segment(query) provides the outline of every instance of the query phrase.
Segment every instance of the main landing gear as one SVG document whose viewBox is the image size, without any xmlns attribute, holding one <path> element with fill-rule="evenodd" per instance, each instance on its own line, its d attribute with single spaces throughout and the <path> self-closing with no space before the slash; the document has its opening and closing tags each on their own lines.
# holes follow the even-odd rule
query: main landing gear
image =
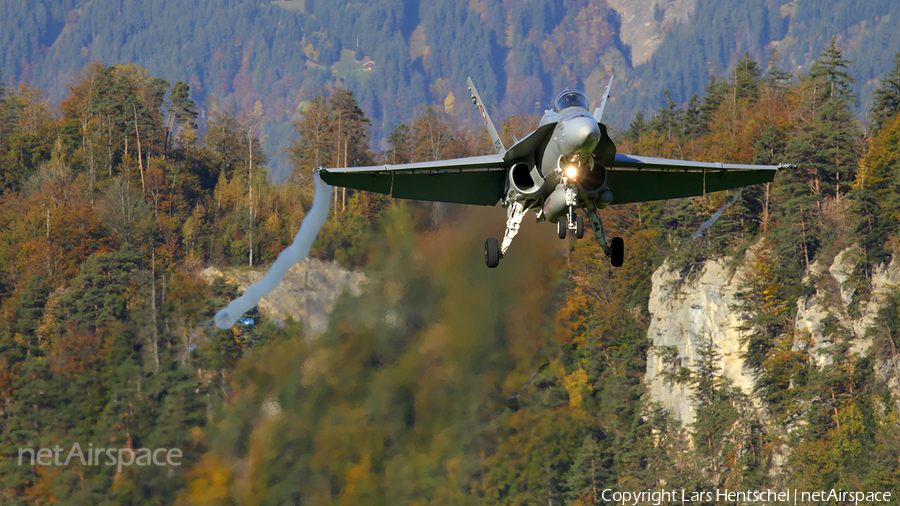
<svg viewBox="0 0 900 506">
<path fill-rule="evenodd" d="M 507 226 L 502 245 L 494 238 L 490 238 L 485 241 L 484 250 L 485 264 L 490 268 L 496 268 L 518 231 L 526 210 L 521 202 L 515 202 L 507 208 Z M 612 266 L 619 267 L 623 265 L 624 257 L 624 240 L 620 237 L 615 237 L 607 244 L 602 222 L 593 203 L 588 202 L 586 211 L 594 234 L 606 256 L 610 259 Z M 575 215 L 574 208 L 565 216 L 559 218 L 557 222 L 558 228 L 558 236 L 563 240 L 566 236 L 568 230 L 574 229 L 576 238 L 581 239 L 584 235 L 584 219 L 579 215 Z"/>
<path fill-rule="evenodd" d="M 485 261 L 488 268 L 495 268 L 499 264 L 500 256 L 498 241 L 494 238 L 488 238 L 485 243 L 484 249 Z"/>
<path fill-rule="evenodd" d="M 586 202 L 586 213 L 591 222 L 591 228 L 601 248 L 609 259 L 613 267 L 618 267 L 622 266 L 624 259 L 624 240 L 620 237 L 614 237 L 608 245 L 602 223 L 598 213 L 596 207 L 592 201 Z"/>
<path fill-rule="evenodd" d="M 624 259 L 624 242 L 623 238 L 619 237 L 614 237 L 611 241 L 610 248 L 610 252 L 609 256 L 611 263 L 614 267 L 619 267 L 623 265 Z"/>
<path fill-rule="evenodd" d="M 517 234 L 519 230 L 521 222 L 525 215 L 526 209 L 522 202 L 516 201 L 507 206 L 507 218 L 506 229 L 502 244 L 498 245 L 498 241 L 494 238 L 490 238 L 486 240 L 484 249 L 485 255 L 485 261 L 488 268 L 496 268 L 500 260 L 508 249 L 513 239 Z"/>
</svg>

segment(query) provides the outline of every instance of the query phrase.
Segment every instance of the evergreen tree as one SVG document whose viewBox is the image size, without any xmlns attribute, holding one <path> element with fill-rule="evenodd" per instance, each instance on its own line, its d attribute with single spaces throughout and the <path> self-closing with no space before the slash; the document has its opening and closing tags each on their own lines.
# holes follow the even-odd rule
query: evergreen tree
<svg viewBox="0 0 900 506">
<path fill-rule="evenodd" d="M 50 289 L 43 277 L 35 274 L 29 280 L 15 310 L 15 318 L 10 326 L 12 331 L 0 333 L 0 360 L 5 360 L 8 368 L 12 368 L 26 360 L 28 356 L 43 357 L 48 349 L 48 343 L 39 341 L 36 331 L 39 327 L 45 312 Z"/>
<path fill-rule="evenodd" d="M 763 79 L 765 81 L 772 87 L 777 88 L 784 88 L 792 81 L 793 75 L 789 72 L 779 69 L 777 65 L 777 49 L 773 48 L 768 57 L 766 69 Z"/>
<path fill-rule="evenodd" d="M 125 140 L 130 134 L 132 129 L 127 128 L 133 122 L 132 107 L 138 101 L 131 84 L 119 71 L 116 66 L 107 66 L 100 70 L 97 77 L 97 91 L 92 106 L 92 111 L 104 117 L 110 129 L 111 142 L 116 142 L 114 149 L 121 145 L 123 150 Z"/>
<path fill-rule="evenodd" d="M 774 261 L 770 245 L 767 240 L 760 246 L 753 259 L 750 275 L 741 286 L 741 291 L 735 295 L 739 303 L 736 307 L 744 313 L 745 319 L 740 329 L 747 332 L 747 350 L 744 357 L 750 367 L 759 369 L 777 338 L 785 330 L 788 323 L 785 319 L 788 307 L 783 294 L 783 285 L 776 280 L 772 268 Z"/>
<path fill-rule="evenodd" d="M 725 483 L 726 475 L 735 464 L 729 462 L 726 456 L 731 455 L 733 459 L 740 454 L 740 448 L 743 443 L 740 436 L 736 431 L 735 423 L 740 417 L 739 407 L 741 395 L 723 378 L 720 366 L 721 356 L 711 338 L 703 337 L 695 344 L 697 353 L 696 363 L 691 372 L 692 400 L 696 407 L 696 413 L 692 427 L 695 449 L 700 465 L 708 474 L 708 486 L 717 487 Z"/>
<path fill-rule="evenodd" d="M 873 134 L 878 132 L 886 123 L 900 112 L 900 51 L 895 56 L 893 61 L 894 67 L 891 71 L 884 75 L 873 95 L 873 104 L 870 112 L 872 125 Z"/>
<path fill-rule="evenodd" d="M 817 83 L 817 95 L 820 101 L 841 100 L 846 101 L 854 105 L 858 103 L 858 96 L 852 91 L 855 80 L 847 71 L 848 67 L 852 62 L 843 58 L 843 52 L 836 47 L 835 37 L 832 37 L 828 46 L 824 48 L 810 70 L 809 77 Z"/>
<path fill-rule="evenodd" d="M 813 122 L 802 125 L 787 144 L 785 157 L 799 164 L 796 174 L 800 174 L 815 196 L 833 195 L 845 193 L 856 172 L 857 164 L 862 152 L 862 135 L 845 101 L 841 100 L 830 100 L 817 109 Z"/>
<path fill-rule="evenodd" d="M 80 273 L 72 282 L 72 290 L 63 298 L 63 305 L 69 308 L 70 314 L 69 320 L 75 325 L 85 325 L 97 329 L 110 322 L 124 319 L 129 302 L 134 296 L 133 290 L 134 284 L 133 278 L 140 264 L 140 253 L 134 245 L 126 244 L 121 250 L 111 253 L 97 253 L 89 257 L 82 268 Z"/>
<path fill-rule="evenodd" d="M 0 104 L 0 166 L 0 183 L 3 187 L 20 188 L 38 168 L 43 160 L 49 159 L 52 145 L 57 136 L 50 136 L 57 131 L 51 124 L 42 90 L 22 85 L 17 92 L 6 95 Z"/>
<path fill-rule="evenodd" d="M 130 180 L 124 176 L 118 176 L 113 181 L 103 199 L 98 202 L 98 217 L 122 242 L 127 243 L 133 242 L 137 239 L 144 239 L 143 231 L 147 230 L 151 219 L 151 210 L 138 188 L 134 188 Z"/>
<path fill-rule="evenodd" d="M 861 266 L 869 272 L 893 254 L 888 246 L 888 241 L 897 236 L 896 225 L 900 219 L 900 172 L 900 119 L 895 117 L 880 128 L 876 135 L 870 139 L 868 151 L 859 164 L 860 169 L 853 184 L 853 192 L 856 221 L 855 230 L 860 239 L 860 245 L 865 252 L 865 260 Z"/>
<path fill-rule="evenodd" d="M 337 157 L 341 160 L 337 165 L 346 167 L 372 165 L 371 156 L 368 149 L 368 135 L 367 130 L 371 123 L 362 110 L 352 92 L 345 89 L 337 91 L 330 96 L 328 100 L 332 118 L 336 121 L 335 126 L 334 139 Z"/>
<path fill-rule="evenodd" d="M 824 333 L 829 342 L 823 351 L 827 361 L 820 369 L 813 370 L 804 389 L 804 422 L 794 434 L 794 451 L 787 461 L 798 477 L 797 482 L 803 487 L 828 489 L 841 483 L 859 483 L 878 445 L 874 438 L 875 426 L 869 397 L 873 373 L 871 362 L 851 352 L 852 332 L 838 323 L 836 317 L 829 315 L 823 322 L 825 326 Z"/>
<path fill-rule="evenodd" d="M 681 119 L 684 113 L 672 99 L 670 91 L 667 88 L 664 92 L 664 99 L 660 107 L 655 113 L 649 124 L 650 129 L 658 132 L 663 135 L 668 139 L 679 138 L 681 137 L 680 127 L 682 123 Z"/>
<path fill-rule="evenodd" d="M 592 435 L 587 435 L 569 471 L 566 481 L 566 505 L 578 505 L 597 504 L 600 499 L 600 493 L 604 488 L 606 481 L 606 474 L 603 457 L 598 444 Z"/>
<path fill-rule="evenodd" d="M 749 53 L 745 53 L 735 68 L 733 75 L 733 82 L 735 97 L 738 99 L 746 98 L 753 102 L 759 99 L 759 82 L 760 70 L 756 61 L 751 58 Z"/>
<path fill-rule="evenodd" d="M 35 336 L 35 331 L 40 324 L 51 289 L 42 275 L 33 275 L 29 281 L 25 291 L 20 298 L 19 305 L 16 312 L 16 331 L 23 335 L 31 337 Z"/>
<path fill-rule="evenodd" d="M 412 142 L 409 126 L 401 123 L 395 126 L 388 138 L 391 148 L 389 155 L 389 160 L 391 164 L 407 163 L 411 161 L 411 148 Z"/>
<path fill-rule="evenodd" d="M 311 180 L 311 169 L 331 163 L 334 159 L 335 142 L 332 133 L 337 121 L 323 96 L 315 96 L 301 115 L 301 119 L 293 124 L 297 137 L 292 143 L 288 151 L 288 155 L 294 166 L 291 179 L 297 181 Z"/>
<path fill-rule="evenodd" d="M 744 320 L 739 329 L 746 333 L 743 338 L 746 346 L 744 357 L 747 365 L 757 371 L 756 391 L 767 404 L 773 414 L 785 423 L 791 422 L 800 410 L 797 398 L 809 368 L 810 360 L 800 333 L 793 331 L 788 310 L 790 306 L 787 297 L 787 291 L 782 283 L 778 281 L 774 258 L 774 248 L 770 241 L 764 238 L 751 260 L 747 277 L 736 296 L 738 303 L 732 308 L 741 311 Z"/>
<path fill-rule="evenodd" d="M 719 108 L 720 104 L 724 101 L 728 86 L 725 81 L 716 80 L 715 75 L 710 75 L 710 82 L 705 86 L 702 105 L 700 106 L 701 118 L 701 132 L 705 134 L 709 132 L 709 124 L 714 114 Z"/>
<path fill-rule="evenodd" d="M 701 133 L 703 127 L 701 107 L 701 99 L 695 92 L 691 97 L 682 117 L 681 129 L 686 138 L 692 139 L 698 137 Z"/>
<path fill-rule="evenodd" d="M 638 112 L 629 125 L 629 130 L 626 132 L 625 137 L 633 142 L 639 142 L 644 135 L 649 131 L 649 127 L 645 122 L 645 117 L 643 112 Z"/>
<path fill-rule="evenodd" d="M 220 104 L 213 96 L 207 108 L 208 112 L 207 127 L 204 137 L 204 145 L 211 150 L 216 163 L 224 173 L 226 177 L 231 178 L 236 170 L 239 163 L 244 157 L 246 143 L 242 142 L 242 130 L 233 107 Z"/>
<path fill-rule="evenodd" d="M 182 81 L 177 81 L 172 88 L 170 93 L 171 113 L 174 114 L 178 126 L 183 130 L 189 129 L 195 131 L 197 130 L 196 120 L 198 116 L 197 105 L 190 99 L 190 88 L 188 84 Z"/>
</svg>

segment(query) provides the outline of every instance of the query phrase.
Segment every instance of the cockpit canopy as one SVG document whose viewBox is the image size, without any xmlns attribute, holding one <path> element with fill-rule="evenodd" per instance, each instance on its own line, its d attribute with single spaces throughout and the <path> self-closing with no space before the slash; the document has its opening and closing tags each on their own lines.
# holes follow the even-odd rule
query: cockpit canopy
<svg viewBox="0 0 900 506">
<path fill-rule="evenodd" d="M 583 93 L 577 90 L 566 90 L 559 94 L 554 103 L 554 108 L 556 112 L 558 112 L 571 107 L 581 107 L 587 109 L 588 107 L 588 103 L 587 99 Z"/>
</svg>

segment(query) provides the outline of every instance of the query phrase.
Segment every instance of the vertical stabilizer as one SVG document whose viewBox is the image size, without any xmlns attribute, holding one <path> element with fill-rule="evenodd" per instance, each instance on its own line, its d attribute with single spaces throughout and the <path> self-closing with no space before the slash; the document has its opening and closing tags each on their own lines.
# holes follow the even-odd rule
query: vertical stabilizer
<svg viewBox="0 0 900 506">
<path fill-rule="evenodd" d="M 501 139 L 491 120 L 487 111 L 470 77 L 467 80 L 468 88 L 472 99 L 482 116 L 485 123 L 485 125 L 497 154 L 501 154 L 506 151 Z"/>
<path fill-rule="evenodd" d="M 593 113 L 593 116 L 598 123 L 601 123 L 602 116 L 608 101 L 609 96 L 614 76 L 611 76 L 608 85 L 601 101 L 600 106 L 595 109 Z"/>
</svg>

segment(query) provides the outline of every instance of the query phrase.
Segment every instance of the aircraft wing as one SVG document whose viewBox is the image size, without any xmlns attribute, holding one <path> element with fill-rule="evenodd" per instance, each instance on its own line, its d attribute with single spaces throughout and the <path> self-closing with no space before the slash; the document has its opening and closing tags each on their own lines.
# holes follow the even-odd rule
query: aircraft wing
<svg viewBox="0 0 900 506">
<path fill-rule="evenodd" d="M 612 204 L 620 204 L 699 196 L 713 192 L 736 188 L 772 181 L 777 170 L 792 165 L 755 165 L 714 163 L 679 160 L 616 154 L 612 167 L 608 167 L 607 186 L 614 195 Z"/>
<path fill-rule="evenodd" d="M 415 163 L 347 168 L 317 168 L 323 181 L 331 185 L 387 194 L 395 198 L 491 206 L 495 205 L 502 196 L 505 188 L 506 165 L 502 156 L 496 154 L 483 156 Z"/>
</svg>

